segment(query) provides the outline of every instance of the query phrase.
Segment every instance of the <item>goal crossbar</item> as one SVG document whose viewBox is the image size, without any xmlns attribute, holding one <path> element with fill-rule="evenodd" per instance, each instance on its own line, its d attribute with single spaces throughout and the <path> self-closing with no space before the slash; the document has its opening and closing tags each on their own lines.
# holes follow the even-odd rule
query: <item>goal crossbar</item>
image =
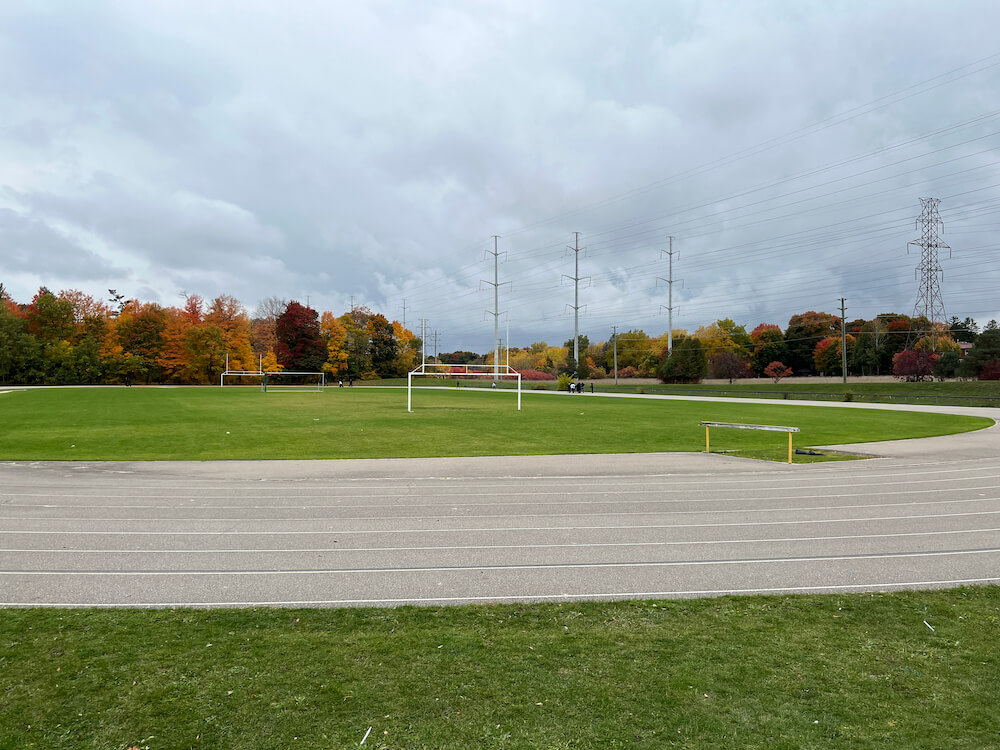
<svg viewBox="0 0 1000 750">
<path fill-rule="evenodd" d="M 517 410 L 521 411 L 521 374 L 508 365 L 502 365 L 498 367 L 490 365 L 422 363 L 419 367 L 408 373 L 407 380 L 407 411 L 412 413 L 412 377 L 426 376 L 450 378 L 474 377 L 495 379 L 500 378 L 517 378 Z"/>
</svg>

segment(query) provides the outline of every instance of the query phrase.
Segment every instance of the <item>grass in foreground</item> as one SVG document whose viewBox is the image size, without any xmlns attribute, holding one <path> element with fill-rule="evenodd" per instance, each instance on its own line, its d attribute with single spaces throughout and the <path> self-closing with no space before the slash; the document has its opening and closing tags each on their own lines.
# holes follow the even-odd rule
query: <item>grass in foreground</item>
<svg viewBox="0 0 1000 750">
<path fill-rule="evenodd" d="M 512 392 L 432 389 L 414 391 L 412 413 L 406 412 L 406 392 L 397 389 L 335 388 L 322 393 L 263 393 L 253 388 L 108 388 L 17 391 L 0 396 L 0 460 L 172 460 L 364 458 L 704 451 L 702 420 L 798 426 L 795 447 L 923 437 L 975 430 L 992 425 L 992 420 L 976 417 L 752 403 L 686 402 L 525 393 L 522 411 L 517 412 Z M 738 455 L 783 460 L 788 450 L 784 433 L 722 430 L 713 432 L 712 450 L 737 451 Z M 796 456 L 798 462 L 812 457 Z"/>
<path fill-rule="evenodd" d="M 8 748 L 312 748 L 357 747 L 370 726 L 365 748 L 928 748 L 983 748 L 1000 746 L 1000 667 L 995 646 L 1000 633 L 1000 586 L 937 591 L 869 594 L 423 608 L 315 610 L 5 610 L 0 623 L 0 747 Z"/>
</svg>

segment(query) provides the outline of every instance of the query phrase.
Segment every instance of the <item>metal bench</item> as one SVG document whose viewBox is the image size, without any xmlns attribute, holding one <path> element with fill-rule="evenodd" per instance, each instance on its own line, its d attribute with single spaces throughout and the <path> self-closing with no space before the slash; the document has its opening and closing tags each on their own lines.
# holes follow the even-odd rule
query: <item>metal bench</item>
<svg viewBox="0 0 1000 750">
<path fill-rule="evenodd" d="M 710 427 L 716 427 L 783 432 L 788 432 L 788 463 L 792 464 L 793 448 L 793 433 L 800 432 L 800 428 L 795 427 L 719 422 L 712 422 L 702 421 L 700 424 L 705 427 L 706 453 L 710 453 Z"/>
</svg>

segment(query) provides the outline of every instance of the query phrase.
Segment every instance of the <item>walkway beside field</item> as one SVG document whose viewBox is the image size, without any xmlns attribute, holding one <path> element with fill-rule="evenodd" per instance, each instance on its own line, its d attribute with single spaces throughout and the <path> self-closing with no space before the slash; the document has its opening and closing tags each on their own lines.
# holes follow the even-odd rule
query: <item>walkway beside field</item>
<svg viewBox="0 0 1000 750">
<path fill-rule="evenodd" d="M 706 454 L 650 454 L 267 462 L 0 463 L 0 606 L 339 606 L 699 596 L 733 593 L 882 590 L 937 587 L 1000 581 L 1000 427 L 979 432 L 844 448 L 881 456 L 877 460 L 791 466 Z M 962 413 L 1000 417 L 999 409 L 774 401 L 778 404 Z M 550 393 L 551 397 L 684 399 L 676 396 Z"/>
</svg>

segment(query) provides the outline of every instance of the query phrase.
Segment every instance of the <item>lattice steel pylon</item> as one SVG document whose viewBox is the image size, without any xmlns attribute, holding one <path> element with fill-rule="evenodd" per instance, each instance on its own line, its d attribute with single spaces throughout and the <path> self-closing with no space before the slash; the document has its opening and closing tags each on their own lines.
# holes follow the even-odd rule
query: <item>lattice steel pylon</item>
<svg viewBox="0 0 1000 750">
<path fill-rule="evenodd" d="M 945 307 L 941 293 L 941 281 L 943 277 L 943 270 L 940 265 L 938 255 L 939 249 L 947 249 L 951 258 L 951 248 L 939 238 L 939 226 L 943 232 L 943 223 L 940 218 L 938 210 L 940 198 L 920 198 L 922 213 L 916 221 L 917 226 L 923 228 L 920 239 L 907 243 L 907 253 L 911 244 L 921 248 L 921 261 L 915 272 L 919 273 L 920 280 L 917 298 L 914 309 L 914 317 L 923 316 L 931 323 L 945 323 L 946 319 Z"/>
</svg>

